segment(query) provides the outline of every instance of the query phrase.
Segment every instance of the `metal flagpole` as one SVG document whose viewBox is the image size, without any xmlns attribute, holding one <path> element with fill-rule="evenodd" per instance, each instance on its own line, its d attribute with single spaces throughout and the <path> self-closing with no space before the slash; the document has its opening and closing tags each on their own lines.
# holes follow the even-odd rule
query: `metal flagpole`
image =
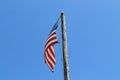
<svg viewBox="0 0 120 80">
<path fill-rule="evenodd" d="M 62 12 L 61 15 L 61 20 L 62 34 L 62 44 L 63 54 L 63 58 L 64 72 L 64 80 L 70 80 L 69 67 L 68 60 L 68 56 L 67 43 L 67 39 L 66 30 L 65 19 L 64 12 Z"/>
</svg>

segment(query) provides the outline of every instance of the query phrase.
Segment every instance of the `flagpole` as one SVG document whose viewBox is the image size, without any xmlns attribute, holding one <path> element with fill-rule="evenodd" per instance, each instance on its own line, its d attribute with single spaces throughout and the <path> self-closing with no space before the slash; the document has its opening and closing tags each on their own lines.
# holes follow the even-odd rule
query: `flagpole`
<svg viewBox="0 0 120 80">
<path fill-rule="evenodd" d="M 62 35 L 62 44 L 63 54 L 63 58 L 64 72 L 64 80 L 70 80 L 69 68 L 68 59 L 68 54 L 67 45 L 67 41 L 66 28 L 65 19 L 64 12 L 62 12 L 61 15 L 61 21 Z"/>
</svg>

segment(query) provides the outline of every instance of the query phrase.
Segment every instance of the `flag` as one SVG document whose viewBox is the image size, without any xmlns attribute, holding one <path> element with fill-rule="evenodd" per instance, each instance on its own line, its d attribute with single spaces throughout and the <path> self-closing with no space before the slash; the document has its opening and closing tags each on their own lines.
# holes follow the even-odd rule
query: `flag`
<svg viewBox="0 0 120 80">
<path fill-rule="evenodd" d="M 45 62 L 48 66 L 53 73 L 54 68 L 56 64 L 56 60 L 54 50 L 54 44 L 58 43 L 58 40 L 56 34 L 56 30 L 58 26 L 57 23 L 56 23 L 50 32 L 50 33 L 46 42 L 45 45 L 44 50 L 45 48 L 44 52 L 44 56 Z"/>
</svg>

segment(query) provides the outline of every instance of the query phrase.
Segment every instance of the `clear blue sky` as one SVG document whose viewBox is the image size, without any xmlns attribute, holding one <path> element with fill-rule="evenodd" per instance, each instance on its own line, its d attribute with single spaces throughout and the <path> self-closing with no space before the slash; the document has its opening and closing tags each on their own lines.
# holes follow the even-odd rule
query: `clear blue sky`
<svg viewBox="0 0 120 80">
<path fill-rule="evenodd" d="M 120 0 L 0 0 L 0 80 L 63 80 L 63 72 L 61 42 L 61 30 L 60 23 L 58 28 L 57 33 L 60 43 L 60 44 L 55 45 L 55 51 L 57 60 L 57 64 L 55 68 L 55 72 L 53 74 L 44 62 L 43 54 L 44 50 L 44 45 L 50 31 L 52 27 L 60 15 L 61 11 L 65 11 L 67 31 L 68 41 L 68 46 L 70 70 L 70 76 L 71 80 L 120 80 Z"/>
</svg>

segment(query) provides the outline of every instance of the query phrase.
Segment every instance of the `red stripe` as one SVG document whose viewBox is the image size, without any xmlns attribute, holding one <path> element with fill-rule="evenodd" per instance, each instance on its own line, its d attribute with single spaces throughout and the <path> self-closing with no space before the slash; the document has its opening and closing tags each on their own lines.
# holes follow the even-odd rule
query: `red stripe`
<svg viewBox="0 0 120 80">
<path fill-rule="evenodd" d="M 51 67 L 46 59 L 45 57 L 45 59 L 46 63 L 50 69 L 52 71 L 53 71 L 52 67 Z"/>
<path fill-rule="evenodd" d="M 54 64 L 55 66 L 56 63 L 52 57 L 49 55 L 53 53 L 50 52 L 50 53 L 47 51 L 46 51 L 48 55 L 48 56 L 50 59 Z M 54 56 L 54 58 L 55 58 L 55 57 Z"/>
<path fill-rule="evenodd" d="M 44 58 L 46 64 L 45 54 L 44 52 Z"/>
<path fill-rule="evenodd" d="M 53 35 L 57 34 L 55 33 L 57 32 L 53 32 L 49 35 L 48 39 Z"/>
<path fill-rule="evenodd" d="M 45 48 L 47 44 L 51 41 L 57 39 L 56 35 L 55 37 L 54 37 L 50 39 L 46 42 L 45 46 Z"/>
<path fill-rule="evenodd" d="M 46 49 L 55 44 L 59 42 L 58 41 L 54 41 L 56 42 L 51 43 Z"/>
<path fill-rule="evenodd" d="M 51 49 L 51 46 L 49 49 L 52 55 L 55 57 L 54 51 Z M 52 45 L 52 47 L 53 47 L 53 46 Z"/>
<path fill-rule="evenodd" d="M 45 53 L 45 58 L 52 69 L 55 67 L 49 62 L 49 61 L 46 56 L 46 55 Z"/>
</svg>

